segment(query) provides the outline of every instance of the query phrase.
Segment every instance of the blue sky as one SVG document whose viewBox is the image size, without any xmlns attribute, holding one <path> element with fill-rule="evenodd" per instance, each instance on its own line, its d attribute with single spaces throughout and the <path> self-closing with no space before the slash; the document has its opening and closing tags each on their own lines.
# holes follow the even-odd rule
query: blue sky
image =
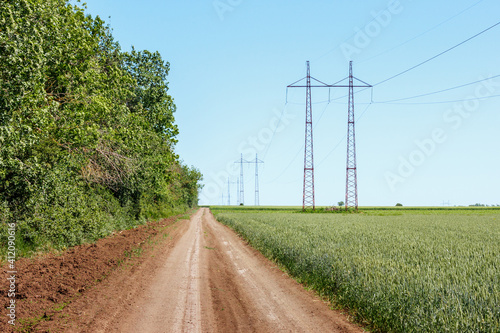
<svg viewBox="0 0 500 333">
<path fill-rule="evenodd" d="M 249 161 L 257 153 L 264 162 L 259 168 L 260 205 L 302 205 L 305 89 L 290 89 L 286 105 L 286 86 L 305 76 L 305 61 L 310 60 L 312 76 L 327 83 L 333 83 L 347 76 L 349 60 L 353 61 L 354 75 L 366 82 L 375 84 L 426 60 L 499 22 L 500 4 L 497 0 L 442 0 L 305 1 L 291 0 L 261 1 L 238 0 L 176 1 L 140 1 L 86 0 L 88 14 L 101 16 L 113 29 L 113 34 L 125 51 L 131 48 L 159 51 L 170 64 L 169 87 L 177 105 L 176 120 L 180 130 L 176 150 L 186 164 L 196 166 L 204 175 L 204 186 L 199 204 L 220 204 L 222 194 L 227 204 L 227 178 L 236 183 L 239 172 L 238 160 L 242 152 Z M 355 101 L 359 205 L 433 205 L 500 204 L 500 159 L 498 153 L 500 114 L 500 90 L 500 77 L 437 94 L 388 103 L 394 100 L 441 90 L 499 75 L 500 25 L 419 67 L 373 88 L 356 94 Z M 313 110 L 316 205 L 332 205 L 345 198 L 345 187 L 347 112 L 347 90 L 333 90 L 329 104 L 326 89 L 314 89 L 313 94 Z M 249 164 L 244 167 L 246 205 L 254 204 L 254 164 Z M 231 203 L 236 204 L 236 185 L 231 185 Z"/>
</svg>

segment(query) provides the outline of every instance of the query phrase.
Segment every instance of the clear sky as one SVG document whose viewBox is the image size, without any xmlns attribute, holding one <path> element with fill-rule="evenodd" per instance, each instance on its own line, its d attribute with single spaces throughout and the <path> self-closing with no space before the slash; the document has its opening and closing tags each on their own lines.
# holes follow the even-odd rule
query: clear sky
<svg viewBox="0 0 500 333">
<path fill-rule="evenodd" d="M 89 0 L 87 12 L 94 16 L 98 15 L 110 25 L 123 50 L 132 48 L 159 51 L 170 64 L 169 87 L 177 105 L 176 120 L 180 130 L 176 151 L 186 164 L 196 166 L 204 175 L 204 186 L 199 204 L 216 204 L 227 203 L 227 178 L 235 183 L 239 175 L 239 165 L 234 163 L 242 152 L 247 160 L 255 159 L 256 152 L 264 164 L 259 165 L 260 205 L 302 205 L 305 104 L 305 89 L 289 89 L 287 102 L 286 86 L 306 75 L 306 60 L 311 62 L 311 75 L 324 82 L 333 83 L 347 76 L 349 60 L 353 61 L 354 76 L 371 84 L 377 84 L 446 50 L 499 22 L 500 4 L 499 0 L 373 0 L 369 1 L 227 0 L 183 1 Z M 430 93 L 500 75 L 500 25 L 456 48 L 398 77 L 355 95 L 359 205 L 392 205 L 399 202 L 406 206 L 433 205 L 500 204 L 500 156 L 498 152 L 500 139 L 500 97 L 500 77 L 440 93 L 397 101 L 393 100 Z M 347 89 L 337 89 L 331 92 L 330 104 L 327 89 L 313 89 L 313 106 L 316 205 L 332 205 L 345 198 L 347 110 Z M 254 205 L 255 165 L 247 163 L 244 168 L 245 205 Z M 236 183 L 231 188 L 231 204 L 236 204 Z"/>
</svg>

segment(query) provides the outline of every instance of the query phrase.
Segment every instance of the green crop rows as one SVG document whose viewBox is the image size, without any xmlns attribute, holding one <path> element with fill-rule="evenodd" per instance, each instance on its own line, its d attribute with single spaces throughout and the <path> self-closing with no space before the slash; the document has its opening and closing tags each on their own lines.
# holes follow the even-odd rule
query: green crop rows
<svg viewBox="0 0 500 333">
<path fill-rule="evenodd" d="M 500 332 L 500 210 L 438 210 L 434 212 L 423 210 L 368 210 L 360 214 L 301 214 L 283 209 L 252 210 L 242 209 L 227 210 L 222 208 L 213 210 L 218 220 L 234 229 L 265 255 L 279 263 L 293 276 L 332 300 L 336 304 L 348 308 L 358 321 L 367 323 L 369 328 L 375 331 L 408 332 Z"/>
</svg>

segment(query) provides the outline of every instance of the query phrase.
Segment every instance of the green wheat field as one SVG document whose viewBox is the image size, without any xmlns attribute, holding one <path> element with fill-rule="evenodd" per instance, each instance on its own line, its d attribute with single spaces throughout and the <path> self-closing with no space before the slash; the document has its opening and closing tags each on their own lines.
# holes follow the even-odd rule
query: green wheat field
<svg viewBox="0 0 500 333">
<path fill-rule="evenodd" d="M 359 213 L 302 213 L 299 208 L 271 207 L 243 208 L 242 207 L 210 207 L 217 219 L 233 229 L 267 257 L 275 261 L 292 276 L 331 301 L 336 306 L 346 308 L 357 321 L 366 324 L 371 331 L 411 332 L 500 332 L 500 208 L 361 208 Z"/>
</svg>

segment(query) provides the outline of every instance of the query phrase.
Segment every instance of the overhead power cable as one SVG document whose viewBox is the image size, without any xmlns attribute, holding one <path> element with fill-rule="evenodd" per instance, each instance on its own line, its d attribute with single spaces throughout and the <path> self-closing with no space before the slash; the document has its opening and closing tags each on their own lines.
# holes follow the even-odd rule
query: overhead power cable
<svg viewBox="0 0 500 333">
<path fill-rule="evenodd" d="M 297 158 L 299 156 L 300 152 L 304 150 L 304 145 L 302 144 L 300 148 L 295 155 L 290 161 L 286 167 L 280 172 L 278 176 L 271 181 L 267 183 L 271 183 L 275 181 L 284 175 L 284 174 Z M 320 114 L 319 118 L 316 121 L 313 127 L 313 130 L 315 130 L 317 125 L 319 124 L 319 121 L 325 112 L 327 108 L 329 105 L 328 101 L 325 101 L 325 103 L 327 103 L 324 108 Z"/>
<path fill-rule="evenodd" d="M 264 155 L 263 153 L 264 159 L 266 157 L 277 130 L 279 127 L 281 123 L 282 117 L 283 119 L 283 114 L 285 113 L 287 108 L 287 104 L 285 104 L 281 112 L 277 123 L 275 127 L 274 128 L 271 138 L 269 142 L 265 148 Z"/>
<path fill-rule="evenodd" d="M 489 27 L 469 38 L 463 41 L 432 57 L 399 73 L 388 78 L 373 85 L 374 86 L 376 86 L 384 83 L 402 75 L 431 61 L 452 50 L 460 46 L 477 37 L 494 28 L 499 25 L 500 25 L 500 21 L 495 24 Z"/>
<path fill-rule="evenodd" d="M 485 0 L 480 0 L 475 3 L 456 14 L 450 17 L 431 28 L 427 30 L 419 35 L 412 38 L 390 49 L 370 58 L 360 62 L 360 63 L 364 62 L 388 52 L 392 51 L 392 50 L 410 42 L 415 39 L 433 30 L 446 23 L 467 11 Z M 348 37 L 345 40 L 329 50 L 317 58 L 313 59 L 312 63 L 321 59 L 332 52 L 340 48 L 340 46 L 355 37 L 358 32 L 356 30 Z M 381 12 L 374 16 L 371 20 L 365 24 L 365 27 L 376 21 L 380 16 L 382 12 Z"/>
<path fill-rule="evenodd" d="M 453 100 L 444 101 L 424 102 L 409 102 L 397 103 L 399 102 L 391 103 L 376 103 L 379 104 L 384 104 L 403 105 L 415 105 L 424 104 L 428 105 L 433 104 L 446 104 L 450 103 L 463 102 L 470 101 L 487 99 L 500 97 L 500 95 L 490 95 L 492 96 L 476 97 L 463 99 Z"/>
<path fill-rule="evenodd" d="M 317 165 L 317 167 L 318 167 L 324 163 L 327 159 L 340 145 L 346 139 L 347 135 L 346 133 L 339 142 L 334 146 L 332 150 L 330 150 L 327 154 Z M 356 122 L 359 122 L 360 120 L 367 111 L 368 109 L 372 104 L 373 103 L 369 103 L 362 113 L 357 117 Z"/>
<path fill-rule="evenodd" d="M 494 79 L 495 78 L 500 77 L 500 75 L 496 75 L 490 77 L 472 82 L 449 88 L 423 94 L 402 98 L 385 101 L 376 101 L 375 103 L 381 104 L 384 103 L 391 103 L 406 100 L 413 99 L 417 98 L 445 92 L 464 87 L 478 83 L 488 80 Z"/>
<path fill-rule="evenodd" d="M 439 54 L 435 55 L 430 58 L 399 73 L 381 81 L 372 85 L 374 87 L 389 81 L 406 73 L 427 63 L 452 50 L 479 36 L 488 31 L 494 28 L 499 25 L 500 25 L 500 21 L 485 29 L 471 37 L 451 47 L 446 50 L 439 53 Z M 331 100 L 332 102 L 346 97 L 349 95 L 344 95 L 339 97 L 338 97 Z M 359 93 L 366 90 L 371 88 L 364 88 L 355 92 L 355 94 Z"/>
<path fill-rule="evenodd" d="M 485 0 L 479 0 L 470 6 L 461 11 L 436 25 L 417 35 L 391 48 L 381 52 L 371 57 L 361 61 L 357 62 L 358 64 L 366 62 L 385 54 L 394 50 L 413 41 L 414 40 L 430 32 L 443 25 L 467 11 L 476 6 L 480 3 L 484 1 Z"/>
</svg>

